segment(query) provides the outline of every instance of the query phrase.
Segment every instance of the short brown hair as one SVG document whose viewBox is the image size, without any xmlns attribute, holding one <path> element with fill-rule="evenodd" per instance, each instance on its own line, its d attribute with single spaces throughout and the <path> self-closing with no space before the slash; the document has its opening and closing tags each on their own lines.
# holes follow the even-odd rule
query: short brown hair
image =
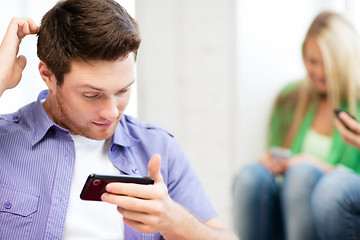
<svg viewBox="0 0 360 240">
<path fill-rule="evenodd" d="M 125 9 L 116 2 L 112 0 L 67 0 L 59 2 L 51 9 L 46 13 L 42 19 L 40 29 L 38 34 L 37 51 L 39 59 L 43 61 L 54 74 L 57 80 L 57 84 L 61 86 L 63 82 L 63 76 L 70 71 L 70 65 L 72 60 L 78 61 L 101 60 L 116 60 L 122 57 L 126 57 L 130 52 L 136 54 L 141 42 L 137 25 L 134 19 L 129 15 Z"/>
</svg>

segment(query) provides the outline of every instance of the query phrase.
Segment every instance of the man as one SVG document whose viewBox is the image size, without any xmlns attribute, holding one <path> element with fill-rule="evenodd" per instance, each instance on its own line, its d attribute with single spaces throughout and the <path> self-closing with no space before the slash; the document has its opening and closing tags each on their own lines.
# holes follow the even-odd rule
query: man
<svg viewBox="0 0 360 240">
<path fill-rule="evenodd" d="M 137 51 L 141 42 L 135 22 L 123 8 L 113 0 L 70 0 L 57 3 L 43 18 L 39 29 L 32 19 L 14 18 L 11 22 L 0 48 L 0 96 L 5 90 L 15 87 L 19 82 L 27 60 L 22 56 L 16 57 L 21 40 L 27 35 L 38 33 L 39 73 L 49 89 L 40 93 L 38 100 L 22 108 L 16 113 L 0 116 L 0 239 L 218 239 L 237 239 L 234 235 L 221 224 L 196 175 L 175 139 L 165 131 L 155 126 L 143 123 L 123 113 L 130 96 L 131 86 L 134 81 L 134 67 Z M 79 194 L 87 176 L 92 172 L 108 174 L 148 175 L 154 179 L 154 185 L 110 183 L 101 197 L 103 202 L 80 201 Z"/>
</svg>

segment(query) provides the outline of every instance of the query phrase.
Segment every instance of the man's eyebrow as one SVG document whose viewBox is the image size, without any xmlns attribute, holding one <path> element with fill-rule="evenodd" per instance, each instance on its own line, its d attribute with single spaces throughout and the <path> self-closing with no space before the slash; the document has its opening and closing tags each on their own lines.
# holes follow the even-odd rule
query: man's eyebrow
<svg viewBox="0 0 360 240">
<path fill-rule="evenodd" d="M 98 88 L 89 84 L 85 85 L 87 86 L 83 86 L 86 87 L 90 88 L 96 91 L 100 91 L 99 92 L 103 91 L 103 89 Z M 134 80 L 124 87 L 119 90 L 120 91 L 124 90 L 128 88 L 132 85 L 134 84 L 135 80 L 134 78 Z"/>
<path fill-rule="evenodd" d="M 132 85 L 134 84 L 135 80 L 134 78 L 132 82 L 131 82 L 123 88 L 120 90 L 124 90 L 128 88 Z"/>
</svg>

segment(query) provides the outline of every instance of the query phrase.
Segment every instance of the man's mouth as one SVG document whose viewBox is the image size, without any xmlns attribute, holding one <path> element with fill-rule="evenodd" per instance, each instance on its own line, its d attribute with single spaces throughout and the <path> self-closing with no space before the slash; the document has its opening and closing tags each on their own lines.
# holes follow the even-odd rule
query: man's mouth
<svg viewBox="0 0 360 240">
<path fill-rule="evenodd" d="M 101 123 L 97 122 L 93 122 L 94 124 L 95 125 L 100 128 L 109 128 L 113 123 L 113 121 L 109 122 L 107 122 Z"/>
</svg>

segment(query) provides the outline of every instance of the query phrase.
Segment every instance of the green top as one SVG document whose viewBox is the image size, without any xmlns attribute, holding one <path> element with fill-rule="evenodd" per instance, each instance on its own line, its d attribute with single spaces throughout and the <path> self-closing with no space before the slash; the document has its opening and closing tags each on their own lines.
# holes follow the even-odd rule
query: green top
<svg viewBox="0 0 360 240">
<path fill-rule="evenodd" d="M 330 136 L 326 136 L 321 134 L 317 132 L 312 128 L 310 128 L 306 133 L 302 149 L 302 152 L 308 154 L 326 162 L 329 156 L 331 148 L 332 143 L 332 139 Z"/>
<path fill-rule="evenodd" d="M 286 132 L 290 125 L 293 117 L 296 103 L 296 91 L 299 87 L 299 82 L 295 82 L 289 84 L 283 89 L 279 95 L 277 103 L 276 103 L 271 117 L 269 130 L 268 147 L 273 146 L 281 146 L 285 137 Z M 332 136 L 332 140 L 331 149 L 326 161 L 327 162 L 332 165 L 336 165 L 341 164 L 351 169 L 360 174 L 360 152 L 355 148 L 345 143 L 337 129 L 335 127 Z M 303 145 L 306 135 L 312 124 L 315 114 L 316 104 L 312 104 L 307 111 L 290 148 L 293 155 L 303 152 Z M 341 108 L 348 111 L 348 107 L 346 104 L 342 104 Z M 357 117 L 355 118 L 360 119 L 360 105 L 359 103 Z"/>
</svg>

